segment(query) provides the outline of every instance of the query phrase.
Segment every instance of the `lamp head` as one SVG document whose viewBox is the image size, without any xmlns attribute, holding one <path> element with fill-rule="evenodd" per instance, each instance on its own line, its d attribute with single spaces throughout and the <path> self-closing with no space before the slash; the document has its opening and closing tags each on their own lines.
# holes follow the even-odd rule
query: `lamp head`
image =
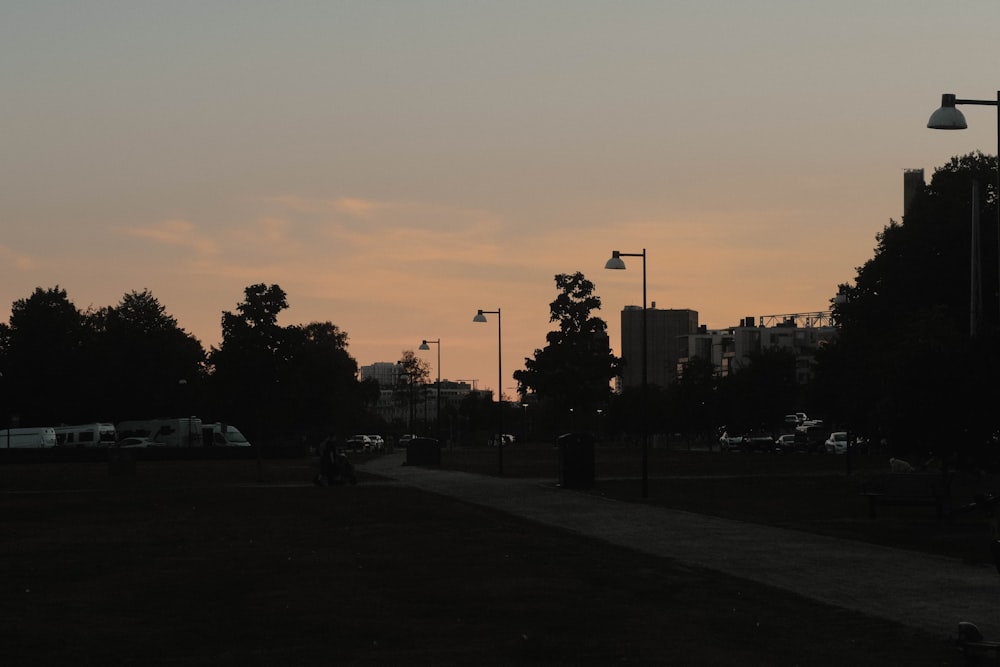
<svg viewBox="0 0 1000 667">
<path fill-rule="evenodd" d="M 473 318 L 473 322 L 479 322 L 477 323 L 487 322 L 487 319 L 482 309 L 479 309 L 477 313 Z"/>
<path fill-rule="evenodd" d="M 605 269 L 625 270 L 626 266 L 624 262 L 620 256 L 620 251 L 614 250 L 610 259 L 606 262 Z"/>
<path fill-rule="evenodd" d="M 933 112 L 926 126 L 931 129 L 956 130 L 967 129 L 967 123 L 965 118 L 961 111 L 956 108 L 956 96 L 953 94 L 943 94 L 941 107 Z"/>
<path fill-rule="evenodd" d="M 430 349 L 426 339 L 424 339 L 418 349 L 419 350 L 425 351 Z"/>
</svg>

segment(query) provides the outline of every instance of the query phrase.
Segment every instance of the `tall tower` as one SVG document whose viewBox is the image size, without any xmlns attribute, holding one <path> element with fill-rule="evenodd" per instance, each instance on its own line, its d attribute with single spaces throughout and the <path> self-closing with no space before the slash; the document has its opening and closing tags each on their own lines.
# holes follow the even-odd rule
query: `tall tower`
<svg viewBox="0 0 1000 667">
<path fill-rule="evenodd" d="M 924 169 L 905 169 L 904 174 L 903 203 L 903 213 L 904 219 L 909 210 L 911 205 L 918 192 L 925 187 L 924 173 Z"/>
<path fill-rule="evenodd" d="M 677 361 L 687 355 L 687 336 L 696 333 L 698 329 L 698 312 L 687 309 L 657 309 L 654 302 L 648 311 L 647 354 L 647 380 L 650 385 L 668 386 L 677 379 Z M 622 372 L 622 389 L 641 387 L 642 380 L 642 336 L 643 314 L 641 306 L 626 306 L 621 313 L 621 357 L 625 363 Z"/>
</svg>

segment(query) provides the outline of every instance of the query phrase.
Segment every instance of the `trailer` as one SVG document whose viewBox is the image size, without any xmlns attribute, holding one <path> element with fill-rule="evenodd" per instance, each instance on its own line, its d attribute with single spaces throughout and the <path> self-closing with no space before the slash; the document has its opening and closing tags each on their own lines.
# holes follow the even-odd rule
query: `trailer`
<svg viewBox="0 0 1000 667">
<path fill-rule="evenodd" d="M 203 446 L 202 420 L 197 417 L 185 417 L 181 418 L 160 418 L 156 419 L 123 421 L 116 425 L 117 437 L 121 439 L 131 437 L 147 438 L 154 442 L 165 446 L 180 447 L 198 447 Z"/>
<path fill-rule="evenodd" d="M 76 425 L 62 425 L 54 427 L 57 446 L 84 447 L 106 447 L 113 446 L 118 440 L 115 425 L 110 423 L 92 423 Z"/>
<path fill-rule="evenodd" d="M 56 436 L 53 427 L 29 427 L 25 428 L 12 428 L 0 430 L 0 448 L 10 449 L 19 448 L 51 448 L 56 446 Z"/>
</svg>

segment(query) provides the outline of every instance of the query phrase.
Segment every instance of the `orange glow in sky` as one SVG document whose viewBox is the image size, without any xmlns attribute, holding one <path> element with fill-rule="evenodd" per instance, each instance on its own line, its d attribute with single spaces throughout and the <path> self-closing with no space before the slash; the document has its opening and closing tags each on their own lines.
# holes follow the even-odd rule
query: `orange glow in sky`
<svg viewBox="0 0 1000 667">
<path fill-rule="evenodd" d="M 441 339 L 442 376 L 513 394 L 512 373 L 545 341 L 555 274 L 581 271 L 596 284 L 614 349 L 619 347 L 619 310 L 642 299 L 641 259 L 629 257 L 623 273 L 602 269 L 612 250 L 648 253 L 648 298 L 662 308 L 692 308 L 710 329 L 734 325 L 741 317 L 818 311 L 872 254 L 877 232 L 902 214 L 903 170 L 924 167 L 928 176 L 955 154 L 997 151 L 995 109 L 966 108 L 969 131 L 944 133 L 924 129 L 943 92 L 995 100 L 1000 3 L 972 0 L 961 8 L 907 0 L 825 3 L 763 2 L 395 2 L 277 3 L 248 1 L 187 4 L 174 2 L 24 3 L 0 11 L 0 79 L 4 82 L 3 145 L 0 151 L 0 300 L 6 307 L 40 287 L 63 286 L 78 308 L 112 306 L 128 291 L 149 289 L 185 329 L 209 346 L 219 344 L 221 311 L 234 309 L 250 283 L 279 284 L 289 296 L 283 324 L 331 321 L 349 334 L 349 350 L 360 364 L 396 360 L 426 339 Z M 502 311 L 503 378 L 498 378 L 496 325 L 471 322 L 478 308 Z M 436 374 L 437 349 L 421 353 Z"/>
</svg>

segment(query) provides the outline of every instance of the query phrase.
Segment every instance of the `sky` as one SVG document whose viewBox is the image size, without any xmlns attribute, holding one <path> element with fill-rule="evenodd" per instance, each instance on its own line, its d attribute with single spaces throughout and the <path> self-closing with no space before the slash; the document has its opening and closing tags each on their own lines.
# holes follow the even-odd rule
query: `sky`
<svg viewBox="0 0 1000 667">
<path fill-rule="evenodd" d="M 902 215 L 903 170 L 923 167 L 928 177 L 954 155 L 997 152 L 997 110 L 965 105 L 969 130 L 951 133 L 925 129 L 944 92 L 968 99 L 996 100 L 1000 4 L 995 1 L 845 0 L 835 3 L 791 1 L 464 1 L 36 0 L 0 3 L 0 318 L 8 319 L 12 302 L 58 285 L 81 310 L 116 305 L 127 292 L 149 290 L 206 349 L 221 343 L 220 314 L 234 310 L 250 284 L 278 284 L 289 296 L 281 325 L 331 321 L 349 335 L 349 351 L 361 365 L 396 360 L 426 339 L 442 341 L 421 355 L 440 376 L 515 395 L 512 373 L 545 342 L 556 274 L 581 272 L 594 283 L 615 352 L 620 354 L 620 309 L 642 303 L 642 259 L 628 258 L 626 271 L 603 270 L 612 250 L 646 254 L 647 298 L 659 308 L 692 308 L 710 329 L 736 325 L 742 317 L 821 311 L 873 253 L 878 232 Z M 486 324 L 472 323 L 477 309 L 502 311 Z"/>
</svg>

